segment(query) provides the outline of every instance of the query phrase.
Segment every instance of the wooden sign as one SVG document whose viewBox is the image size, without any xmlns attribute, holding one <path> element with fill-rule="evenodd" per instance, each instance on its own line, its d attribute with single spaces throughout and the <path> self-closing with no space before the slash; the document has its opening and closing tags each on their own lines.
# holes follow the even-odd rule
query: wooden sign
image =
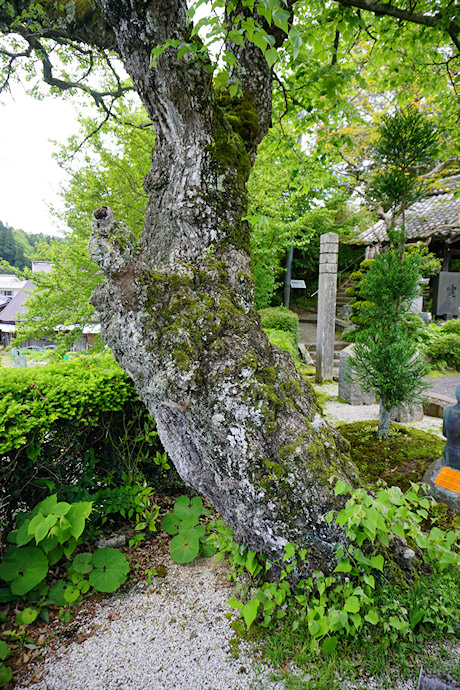
<svg viewBox="0 0 460 690">
<path fill-rule="evenodd" d="M 444 466 L 439 473 L 438 476 L 434 482 L 436 485 L 454 492 L 460 495 L 460 471 L 453 468 Z"/>
</svg>

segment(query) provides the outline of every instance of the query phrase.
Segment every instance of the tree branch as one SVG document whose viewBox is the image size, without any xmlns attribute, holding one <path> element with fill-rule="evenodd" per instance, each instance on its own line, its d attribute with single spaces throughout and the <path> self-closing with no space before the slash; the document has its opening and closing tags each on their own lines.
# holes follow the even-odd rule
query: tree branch
<svg viewBox="0 0 460 690">
<path fill-rule="evenodd" d="M 416 12 L 398 7 L 391 3 L 385 3 L 374 0 L 333 0 L 344 7 L 350 7 L 368 11 L 379 16 L 390 16 L 400 20 L 424 26 L 436 28 L 447 32 L 458 51 L 460 52 L 459 26 L 456 21 L 451 21 L 448 26 L 443 26 L 443 17 L 441 13 L 437 13 L 432 15 L 421 12 Z"/>
</svg>

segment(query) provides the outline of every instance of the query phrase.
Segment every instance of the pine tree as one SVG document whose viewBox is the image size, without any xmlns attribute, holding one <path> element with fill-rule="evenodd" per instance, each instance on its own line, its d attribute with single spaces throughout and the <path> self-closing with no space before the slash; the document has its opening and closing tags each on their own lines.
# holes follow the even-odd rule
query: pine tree
<svg viewBox="0 0 460 690">
<path fill-rule="evenodd" d="M 380 437 L 388 437 L 391 413 L 394 408 L 404 403 L 411 407 L 420 400 L 421 393 L 428 387 L 422 379 L 428 368 L 424 358 L 418 353 L 416 343 L 409 335 L 405 327 L 403 319 L 419 289 L 419 262 L 417 257 L 409 256 L 402 259 L 399 250 L 393 249 L 386 254 L 378 255 L 372 264 L 360 292 L 370 304 L 368 311 L 368 326 L 365 339 L 355 345 L 354 355 L 349 361 L 355 373 L 354 377 L 367 392 L 373 392 L 380 401 L 380 413 L 378 431 Z"/>
</svg>

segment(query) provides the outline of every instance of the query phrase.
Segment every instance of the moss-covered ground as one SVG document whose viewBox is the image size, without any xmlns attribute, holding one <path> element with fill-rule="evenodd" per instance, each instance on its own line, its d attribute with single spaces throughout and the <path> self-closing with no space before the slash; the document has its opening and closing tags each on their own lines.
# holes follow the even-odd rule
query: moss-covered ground
<svg viewBox="0 0 460 690">
<path fill-rule="evenodd" d="M 351 423 L 345 423 L 338 426 L 339 432 L 350 442 L 352 459 L 358 468 L 364 483 L 371 486 L 375 485 L 380 478 L 390 485 L 397 485 L 403 490 L 410 488 L 410 482 L 420 482 L 425 471 L 432 462 L 442 456 L 445 441 L 431 433 L 392 423 L 388 439 L 377 439 L 377 421 L 360 421 Z"/>
</svg>

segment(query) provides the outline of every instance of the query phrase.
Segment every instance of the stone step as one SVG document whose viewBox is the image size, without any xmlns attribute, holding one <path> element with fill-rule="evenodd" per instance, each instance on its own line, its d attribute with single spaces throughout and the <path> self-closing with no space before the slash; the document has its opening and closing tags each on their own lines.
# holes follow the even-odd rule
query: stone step
<svg viewBox="0 0 460 690">
<path fill-rule="evenodd" d="M 349 345 L 349 343 L 342 341 L 335 341 L 334 344 L 334 352 L 341 353 L 339 352 Z M 315 351 L 316 351 L 316 344 L 314 343 L 306 343 L 307 348 L 310 352 Z"/>
</svg>

